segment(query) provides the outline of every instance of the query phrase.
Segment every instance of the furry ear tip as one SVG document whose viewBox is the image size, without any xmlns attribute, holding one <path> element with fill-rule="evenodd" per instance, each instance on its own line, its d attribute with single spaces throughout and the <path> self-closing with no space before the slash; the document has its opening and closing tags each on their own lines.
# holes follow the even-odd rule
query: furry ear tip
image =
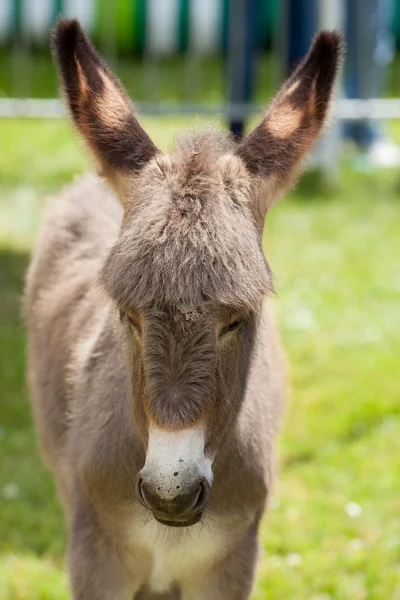
<svg viewBox="0 0 400 600">
<path fill-rule="evenodd" d="M 53 52 L 57 55 L 63 52 L 71 50 L 76 44 L 79 38 L 84 35 L 80 24 L 77 19 L 67 19 L 60 17 L 56 23 L 53 29 L 51 37 L 51 47 Z"/>
<path fill-rule="evenodd" d="M 331 54 L 333 59 L 339 61 L 341 60 L 345 53 L 346 45 L 343 33 L 338 30 L 322 30 L 315 35 L 312 46 L 312 50 L 317 53 L 327 53 Z"/>
</svg>

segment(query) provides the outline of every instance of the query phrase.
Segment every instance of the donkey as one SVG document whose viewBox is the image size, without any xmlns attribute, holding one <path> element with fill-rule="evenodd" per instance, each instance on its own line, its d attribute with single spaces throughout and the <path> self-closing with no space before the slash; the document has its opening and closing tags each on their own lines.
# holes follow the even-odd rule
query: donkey
<svg viewBox="0 0 400 600">
<path fill-rule="evenodd" d="M 49 204 L 27 277 L 28 373 L 39 440 L 45 458 L 55 477 L 69 527 L 68 564 L 70 586 L 74 600 L 147 600 L 159 598 L 189 600 L 246 600 L 251 594 L 258 551 L 258 529 L 272 486 L 274 440 L 284 395 L 283 358 L 267 301 L 274 292 L 271 272 L 261 249 L 265 213 L 293 181 L 300 166 L 327 119 L 342 51 L 341 35 L 323 30 L 315 37 L 309 52 L 271 104 L 261 123 L 241 144 L 210 128 L 183 135 L 171 157 L 160 152 L 139 124 L 124 89 L 93 48 L 76 20 L 59 20 L 53 36 L 53 48 L 72 120 L 97 160 L 101 176 L 83 175 Z"/>
</svg>

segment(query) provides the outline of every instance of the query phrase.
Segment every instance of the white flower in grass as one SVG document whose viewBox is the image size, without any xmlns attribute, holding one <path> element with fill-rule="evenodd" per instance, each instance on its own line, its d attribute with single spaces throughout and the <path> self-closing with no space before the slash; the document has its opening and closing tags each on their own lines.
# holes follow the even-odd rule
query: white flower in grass
<svg viewBox="0 0 400 600">
<path fill-rule="evenodd" d="M 297 553 L 291 553 L 287 554 L 286 559 L 287 564 L 291 567 L 296 567 L 301 565 L 302 564 L 302 560 L 301 556 Z"/>
<path fill-rule="evenodd" d="M 16 483 L 12 482 L 9 482 L 4 486 L 2 490 L 2 494 L 5 499 L 10 500 L 14 499 L 18 496 L 20 491 L 19 487 Z"/>
<path fill-rule="evenodd" d="M 352 540 L 351 540 L 349 544 L 349 549 L 350 551 L 355 553 L 358 552 L 364 548 L 365 544 L 363 540 L 356 538 Z"/>
<path fill-rule="evenodd" d="M 354 502 L 350 502 L 345 505 L 345 511 L 350 518 L 357 518 L 361 516 L 362 512 L 362 508 L 358 503 Z"/>
</svg>

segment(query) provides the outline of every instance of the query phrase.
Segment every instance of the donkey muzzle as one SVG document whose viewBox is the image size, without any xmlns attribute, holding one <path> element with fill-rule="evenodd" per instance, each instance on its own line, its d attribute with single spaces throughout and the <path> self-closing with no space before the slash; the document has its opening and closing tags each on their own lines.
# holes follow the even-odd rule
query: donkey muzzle
<svg viewBox="0 0 400 600">
<path fill-rule="evenodd" d="M 210 496 L 210 485 L 206 478 L 197 479 L 181 493 L 177 490 L 177 494 L 173 496 L 169 492 L 168 497 L 163 495 L 160 486 L 155 486 L 148 482 L 139 474 L 136 486 L 136 491 L 138 499 L 143 506 L 151 511 L 155 519 L 164 525 L 176 527 L 184 527 L 192 525 L 196 523 L 201 519 L 203 510 L 208 503 Z"/>
<path fill-rule="evenodd" d="M 147 451 L 145 465 L 138 475 L 136 487 L 137 498 L 144 507 L 150 510 L 158 521 L 169 526 L 186 526 L 191 525 L 199 521 L 203 511 L 210 499 L 211 486 L 213 477 L 211 459 L 205 455 L 205 433 L 203 427 L 196 427 L 175 431 L 167 431 L 150 425 Z"/>
</svg>

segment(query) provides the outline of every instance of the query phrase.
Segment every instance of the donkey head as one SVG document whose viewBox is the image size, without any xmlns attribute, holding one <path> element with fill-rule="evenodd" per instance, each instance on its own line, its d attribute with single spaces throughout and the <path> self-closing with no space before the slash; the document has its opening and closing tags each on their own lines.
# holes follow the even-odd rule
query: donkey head
<svg viewBox="0 0 400 600">
<path fill-rule="evenodd" d="M 306 58 L 276 96 L 260 125 L 238 146 L 225 135 L 207 130 L 183 137 L 172 157 L 161 154 L 141 127 L 124 90 L 93 48 L 76 21 L 59 21 L 53 40 L 69 110 L 77 127 L 97 159 L 102 173 L 115 188 L 125 211 L 120 233 L 102 268 L 100 279 L 115 308 L 116 321 L 131 373 L 133 408 L 146 448 L 146 462 L 138 477 L 137 492 L 139 500 L 163 523 L 187 526 L 198 521 L 211 493 L 213 460 L 221 456 L 243 401 L 264 295 L 273 293 L 271 275 L 260 244 L 266 211 L 292 182 L 306 154 L 321 131 L 328 114 L 341 55 L 341 38 L 335 31 L 318 33 Z"/>
</svg>

